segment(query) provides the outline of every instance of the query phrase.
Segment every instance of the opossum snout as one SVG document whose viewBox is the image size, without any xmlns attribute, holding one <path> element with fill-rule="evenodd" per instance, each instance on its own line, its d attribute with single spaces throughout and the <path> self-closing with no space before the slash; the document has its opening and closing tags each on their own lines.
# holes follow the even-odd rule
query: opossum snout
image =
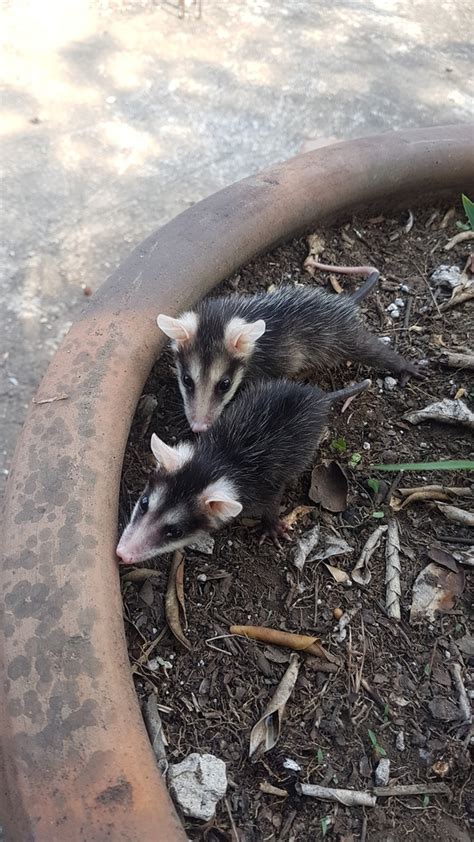
<svg viewBox="0 0 474 842">
<path fill-rule="evenodd" d="M 126 547 L 124 547 L 119 543 L 116 550 L 116 554 L 120 560 L 120 564 L 133 564 L 136 560 L 133 554 L 133 552 L 127 551 Z"/>
<path fill-rule="evenodd" d="M 197 433 L 202 432 L 204 432 L 209 429 L 210 423 L 211 422 L 191 422 L 191 427 L 192 431 Z"/>
</svg>

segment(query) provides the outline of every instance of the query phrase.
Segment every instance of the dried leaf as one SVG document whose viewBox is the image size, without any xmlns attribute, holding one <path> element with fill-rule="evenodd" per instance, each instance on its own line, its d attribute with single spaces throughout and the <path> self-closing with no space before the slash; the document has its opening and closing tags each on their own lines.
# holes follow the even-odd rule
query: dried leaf
<svg viewBox="0 0 474 842">
<path fill-rule="evenodd" d="M 259 785 L 259 790 L 265 794 L 272 795 L 282 798 L 286 798 L 288 796 L 288 792 L 285 790 L 274 786 L 266 781 L 262 781 Z"/>
<path fill-rule="evenodd" d="M 401 570 L 400 559 L 400 547 L 398 523 L 393 517 L 388 524 L 386 547 L 386 574 L 385 578 L 386 590 L 386 606 L 388 616 L 396 620 L 401 620 L 400 605 L 401 588 L 400 581 L 400 574 Z"/>
<path fill-rule="evenodd" d="M 469 241 L 470 240 L 474 240 L 474 231 L 468 231 L 464 232 L 461 232 L 453 236 L 443 248 L 447 251 L 451 250 L 453 247 L 461 242 Z"/>
<path fill-rule="evenodd" d="M 414 425 L 422 422 L 431 420 L 451 424 L 460 424 L 474 430 L 474 415 L 463 401 L 459 400 L 443 399 L 442 401 L 431 404 L 421 410 L 407 413 L 402 417 Z"/>
<path fill-rule="evenodd" d="M 143 710 L 143 715 L 149 738 L 161 773 L 165 775 L 168 768 L 168 764 L 166 756 L 166 747 L 168 744 L 163 729 L 161 718 L 158 709 L 157 699 L 155 694 L 151 692 L 146 701 Z"/>
<path fill-rule="evenodd" d="M 311 556 L 310 561 L 323 560 L 336 556 L 353 553 L 353 548 L 338 534 L 330 534 L 325 537 L 325 547 L 314 555 Z"/>
<path fill-rule="evenodd" d="M 461 283 L 454 287 L 451 297 L 448 301 L 443 303 L 440 307 L 440 311 L 444 312 L 469 300 L 474 299 L 474 280 L 463 276 Z"/>
<path fill-rule="evenodd" d="M 441 696 L 439 696 L 432 699 L 428 704 L 431 713 L 434 718 L 443 721 L 448 722 L 456 720 L 460 718 L 460 712 L 456 705 L 448 699 Z"/>
<path fill-rule="evenodd" d="M 292 528 L 298 521 L 314 511 L 315 507 L 311 506 L 303 505 L 298 506 L 285 516 L 281 520 L 282 524 L 288 528 Z"/>
<path fill-rule="evenodd" d="M 300 664 L 300 660 L 297 655 L 293 654 L 290 659 L 290 663 L 263 714 L 253 728 L 250 737 L 249 756 L 254 763 L 266 752 L 275 746 L 279 738 L 286 704 L 294 688 L 298 675 Z"/>
<path fill-rule="evenodd" d="M 139 592 L 139 596 L 146 605 L 151 606 L 154 600 L 153 587 L 149 577 L 144 583 Z"/>
<path fill-rule="evenodd" d="M 443 548 L 435 545 L 434 545 L 427 550 L 427 554 L 430 559 L 436 563 L 456 573 L 458 572 L 458 566 L 452 554 Z"/>
<path fill-rule="evenodd" d="M 470 635 L 466 634 L 463 638 L 456 640 L 456 645 L 462 652 L 470 657 L 474 657 L 474 637 Z"/>
<path fill-rule="evenodd" d="M 144 581 L 151 577 L 155 576 L 159 576 L 159 571 L 155 569 L 147 568 L 137 568 L 129 572 L 122 577 L 122 581 L 127 582 L 139 582 Z"/>
<path fill-rule="evenodd" d="M 158 404 L 158 401 L 155 395 L 150 394 L 146 394 L 141 397 L 137 407 L 137 415 L 139 422 L 139 430 L 138 434 L 139 438 L 144 438 L 149 428 L 152 416 Z"/>
<path fill-rule="evenodd" d="M 474 527 L 474 513 L 468 511 L 454 506 L 443 503 L 436 503 L 437 507 L 440 512 L 445 515 L 445 517 L 451 521 L 467 527 Z"/>
<path fill-rule="evenodd" d="M 319 256 L 325 250 L 325 242 L 323 237 L 316 233 L 307 237 L 307 242 L 309 250 L 308 256 L 305 260 L 303 267 L 313 278 L 315 275 L 315 265 L 318 261 Z"/>
<path fill-rule="evenodd" d="M 165 613 L 168 624 L 173 634 L 180 643 L 186 648 L 190 650 L 191 646 L 182 629 L 180 617 L 180 605 L 185 618 L 184 595 L 184 588 L 183 584 L 184 576 L 184 556 L 180 551 L 176 551 L 173 555 L 170 570 L 167 589 L 165 597 Z"/>
<path fill-rule="evenodd" d="M 352 585 L 351 579 L 347 572 L 331 565 L 325 563 L 324 565 L 333 578 L 338 584 L 341 583 L 348 586 Z"/>
<path fill-rule="evenodd" d="M 310 530 L 302 535 L 298 541 L 296 547 L 293 562 L 294 566 L 299 570 L 302 570 L 309 554 L 317 544 L 319 540 L 320 530 L 319 524 Z"/>
<path fill-rule="evenodd" d="M 316 503 L 320 503 L 326 510 L 336 513 L 342 512 L 346 509 L 347 505 L 348 483 L 345 475 L 338 463 L 334 461 L 324 462 L 314 468 L 311 477 L 311 486 L 309 492 L 310 499 Z"/>
<path fill-rule="evenodd" d="M 414 583 L 410 620 L 412 624 L 425 620 L 433 621 L 438 610 L 441 614 L 450 610 L 454 605 L 455 597 L 461 595 L 464 589 L 465 578 L 462 569 L 455 573 L 435 563 L 430 563 L 420 573 Z"/>
<path fill-rule="evenodd" d="M 332 287 L 336 294 L 340 294 L 344 292 L 342 287 L 337 280 L 335 276 L 331 274 L 329 277 L 329 280 Z"/>
<path fill-rule="evenodd" d="M 382 539 L 383 534 L 387 531 L 388 525 L 381 525 L 370 535 L 363 548 L 360 556 L 351 574 L 353 581 L 362 585 L 368 585 L 371 579 L 371 574 L 368 566 L 368 562 L 379 545 Z"/>
</svg>

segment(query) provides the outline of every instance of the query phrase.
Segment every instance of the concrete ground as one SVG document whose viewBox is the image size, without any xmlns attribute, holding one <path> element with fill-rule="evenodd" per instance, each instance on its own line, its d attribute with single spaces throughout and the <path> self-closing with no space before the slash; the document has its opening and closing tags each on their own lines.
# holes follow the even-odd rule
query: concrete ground
<svg viewBox="0 0 474 842">
<path fill-rule="evenodd" d="M 80 308 L 88 305 L 82 287 L 96 289 L 138 241 L 195 201 L 267 165 L 294 155 L 308 138 L 350 138 L 393 129 L 473 120 L 470 43 L 473 4 L 468 0 L 448 0 L 435 4 L 430 0 L 256 0 L 202 0 L 202 18 L 196 19 L 192 5 L 179 20 L 176 0 L 73 0 L 4 0 L 0 4 L 0 30 L 3 34 L 2 65 L 2 241 L 0 253 L 2 306 L 0 314 L 1 473 L 4 481 L 26 408 L 53 353 Z"/>
</svg>

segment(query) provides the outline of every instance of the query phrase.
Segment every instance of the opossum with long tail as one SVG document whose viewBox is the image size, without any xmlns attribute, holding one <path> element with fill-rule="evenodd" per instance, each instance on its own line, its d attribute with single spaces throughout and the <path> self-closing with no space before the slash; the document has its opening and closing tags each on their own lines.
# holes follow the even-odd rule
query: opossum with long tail
<svg viewBox="0 0 474 842">
<path fill-rule="evenodd" d="M 161 314 L 157 318 L 158 327 L 172 340 L 179 385 L 188 422 L 194 432 L 202 432 L 212 425 L 243 383 L 262 378 L 294 378 L 350 360 L 400 375 L 421 375 L 416 367 L 369 332 L 358 313 L 358 305 L 377 285 L 379 274 L 373 267 L 328 267 L 324 268 L 346 273 L 367 272 L 369 278 L 353 295 L 334 295 L 313 287 L 283 286 L 272 292 L 246 296 L 232 295 L 202 300 L 195 311 L 184 312 L 178 319 Z"/>
<path fill-rule="evenodd" d="M 280 503 L 285 486 L 311 464 L 332 403 L 360 393 L 370 386 L 370 379 L 328 394 L 310 385 L 283 380 L 250 383 L 209 430 L 192 442 L 183 442 L 172 448 L 154 434 L 150 442 L 157 465 L 133 510 L 130 522 L 124 531 L 117 547 L 117 554 L 123 564 L 137 563 L 190 544 L 202 534 L 218 529 L 242 512 L 261 514 L 262 538 L 269 537 L 277 543 L 279 537 L 287 537 L 279 518 Z"/>
</svg>

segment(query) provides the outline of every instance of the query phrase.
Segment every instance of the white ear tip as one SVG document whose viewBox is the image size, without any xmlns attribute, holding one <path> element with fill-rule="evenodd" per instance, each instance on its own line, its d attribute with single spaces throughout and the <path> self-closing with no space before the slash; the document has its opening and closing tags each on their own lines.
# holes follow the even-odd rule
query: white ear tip
<svg viewBox="0 0 474 842">
<path fill-rule="evenodd" d="M 231 505 L 234 517 L 240 514 L 243 508 L 242 504 L 238 501 L 234 501 Z"/>
<path fill-rule="evenodd" d="M 266 329 L 266 323 L 263 319 L 259 319 L 261 320 L 256 321 L 254 326 L 255 328 L 255 332 L 256 338 L 258 338 L 263 335 Z"/>
</svg>

